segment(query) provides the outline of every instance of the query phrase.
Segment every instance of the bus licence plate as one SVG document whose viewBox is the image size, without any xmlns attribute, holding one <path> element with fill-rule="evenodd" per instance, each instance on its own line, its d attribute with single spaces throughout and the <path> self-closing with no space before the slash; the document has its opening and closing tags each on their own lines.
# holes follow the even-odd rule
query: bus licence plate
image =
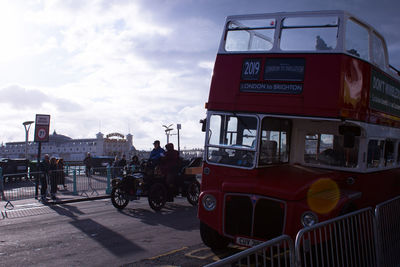
<svg viewBox="0 0 400 267">
<path fill-rule="evenodd" d="M 264 242 L 264 241 L 248 238 L 244 237 L 240 237 L 238 236 L 235 241 L 237 242 L 235 243 L 241 246 L 251 247 L 255 246 Z"/>
</svg>

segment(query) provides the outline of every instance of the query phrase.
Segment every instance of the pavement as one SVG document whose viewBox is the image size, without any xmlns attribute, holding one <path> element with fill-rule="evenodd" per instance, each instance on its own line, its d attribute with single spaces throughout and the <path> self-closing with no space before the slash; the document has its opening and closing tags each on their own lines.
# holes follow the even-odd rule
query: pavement
<svg viewBox="0 0 400 267">
<path fill-rule="evenodd" d="M 47 196 L 47 201 L 43 203 L 40 199 L 32 198 L 28 198 L 16 200 L 9 201 L 1 200 L 0 203 L 0 211 L 4 213 L 5 212 L 11 210 L 20 209 L 24 209 L 33 203 L 44 205 L 54 205 L 70 203 L 96 200 L 101 199 L 105 199 L 110 198 L 110 195 L 106 194 L 104 189 L 102 190 L 84 191 L 77 194 L 73 194 L 72 192 L 65 190 L 59 190 L 56 195 L 56 199 L 54 200 Z"/>
</svg>

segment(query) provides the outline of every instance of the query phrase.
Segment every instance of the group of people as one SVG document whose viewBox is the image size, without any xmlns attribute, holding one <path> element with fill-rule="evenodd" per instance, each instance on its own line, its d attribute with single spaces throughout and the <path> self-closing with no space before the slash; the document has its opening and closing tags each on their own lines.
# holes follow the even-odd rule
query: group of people
<svg viewBox="0 0 400 267">
<path fill-rule="evenodd" d="M 153 144 L 155 148 L 150 152 L 149 163 L 151 166 L 160 170 L 161 174 L 166 177 L 166 182 L 172 191 L 174 190 L 175 180 L 179 170 L 179 164 L 180 160 L 178 151 L 175 150 L 173 144 L 171 143 L 166 144 L 165 151 L 160 145 L 160 141 L 156 140 Z M 48 182 L 50 182 L 50 190 L 51 198 L 55 201 L 59 183 L 62 184 L 65 190 L 66 186 L 65 183 L 64 162 L 62 158 L 57 160 L 55 157 L 50 158 L 48 154 L 46 154 L 43 161 L 40 164 L 40 170 L 42 174 L 40 177 L 41 189 L 41 201 L 47 201 L 47 192 Z M 120 160 L 117 155 L 112 165 L 113 171 L 113 176 L 118 175 L 117 172 L 129 165 L 134 170 L 140 167 L 139 159 L 135 154 L 132 158 L 128 165 L 128 163 L 124 154 Z M 87 177 L 90 177 L 92 172 L 93 164 L 92 158 L 90 152 L 88 152 L 83 162 L 85 166 L 85 172 Z"/>
<path fill-rule="evenodd" d="M 44 159 L 40 164 L 39 168 L 41 172 L 40 178 L 41 190 L 41 199 L 43 202 L 47 201 L 47 193 L 48 183 L 50 183 L 50 194 L 52 199 L 56 201 L 56 193 L 58 189 L 58 185 L 61 184 L 63 185 L 64 189 L 66 189 L 65 180 L 64 166 L 64 162 L 62 158 L 58 159 L 54 157 L 50 158 L 48 154 L 45 154 Z"/>
</svg>

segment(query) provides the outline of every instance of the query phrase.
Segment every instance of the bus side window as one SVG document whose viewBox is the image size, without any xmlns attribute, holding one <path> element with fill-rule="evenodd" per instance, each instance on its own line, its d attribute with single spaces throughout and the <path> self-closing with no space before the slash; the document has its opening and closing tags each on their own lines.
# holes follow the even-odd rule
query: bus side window
<svg viewBox="0 0 400 267">
<path fill-rule="evenodd" d="M 400 142 L 398 142 L 397 157 L 397 164 L 400 165 Z"/>
<path fill-rule="evenodd" d="M 394 164 L 394 142 L 390 140 L 387 140 L 385 143 L 384 156 L 385 162 L 385 166 L 393 166 Z"/>
<path fill-rule="evenodd" d="M 373 35 L 372 33 L 372 59 L 373 63 L 377 64 L 381 69 L 385 70 L 387 64 L 386 63 L 385 52 L 384 47 L 385 49 L 384 42 L 384 41 L 374 33 Z"/>
<path fill-rule="evenodd" d="M 380 166 L 380 163 L 381 157 L 383 154 L 384 141 L 380 140 L 370 140 L 368 144 L 367 164 L 367 167 L 370 168 L 376 168 Z"/>
<path fill-rule="evenodd" d="M 361 58 L 365 60 L 369 60 L 369 34 L 367 29 L 360 24 L 352 20 L 348 20 L 346 28 L 346 48 L 347 52 L 351 54 Z"/>
</svg>

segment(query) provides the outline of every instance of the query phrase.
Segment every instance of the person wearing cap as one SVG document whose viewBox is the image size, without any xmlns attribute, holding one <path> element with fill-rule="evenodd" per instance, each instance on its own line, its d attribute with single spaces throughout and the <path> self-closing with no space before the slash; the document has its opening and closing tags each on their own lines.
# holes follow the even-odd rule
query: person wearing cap
<svg viewBox="0 0 400 267">
<path fill-rule="evenodd" d="M 154 166 L 158 165 L 160 162 L 161 157 L 163 157 L 165 153 L 165 150 L 160 146 L 160 142 L 159 140 L 155 140 L 153 143 L 154 147 L 155 148 L 151 151 L 149 159 L 150 163 Z"/>
</svg>

